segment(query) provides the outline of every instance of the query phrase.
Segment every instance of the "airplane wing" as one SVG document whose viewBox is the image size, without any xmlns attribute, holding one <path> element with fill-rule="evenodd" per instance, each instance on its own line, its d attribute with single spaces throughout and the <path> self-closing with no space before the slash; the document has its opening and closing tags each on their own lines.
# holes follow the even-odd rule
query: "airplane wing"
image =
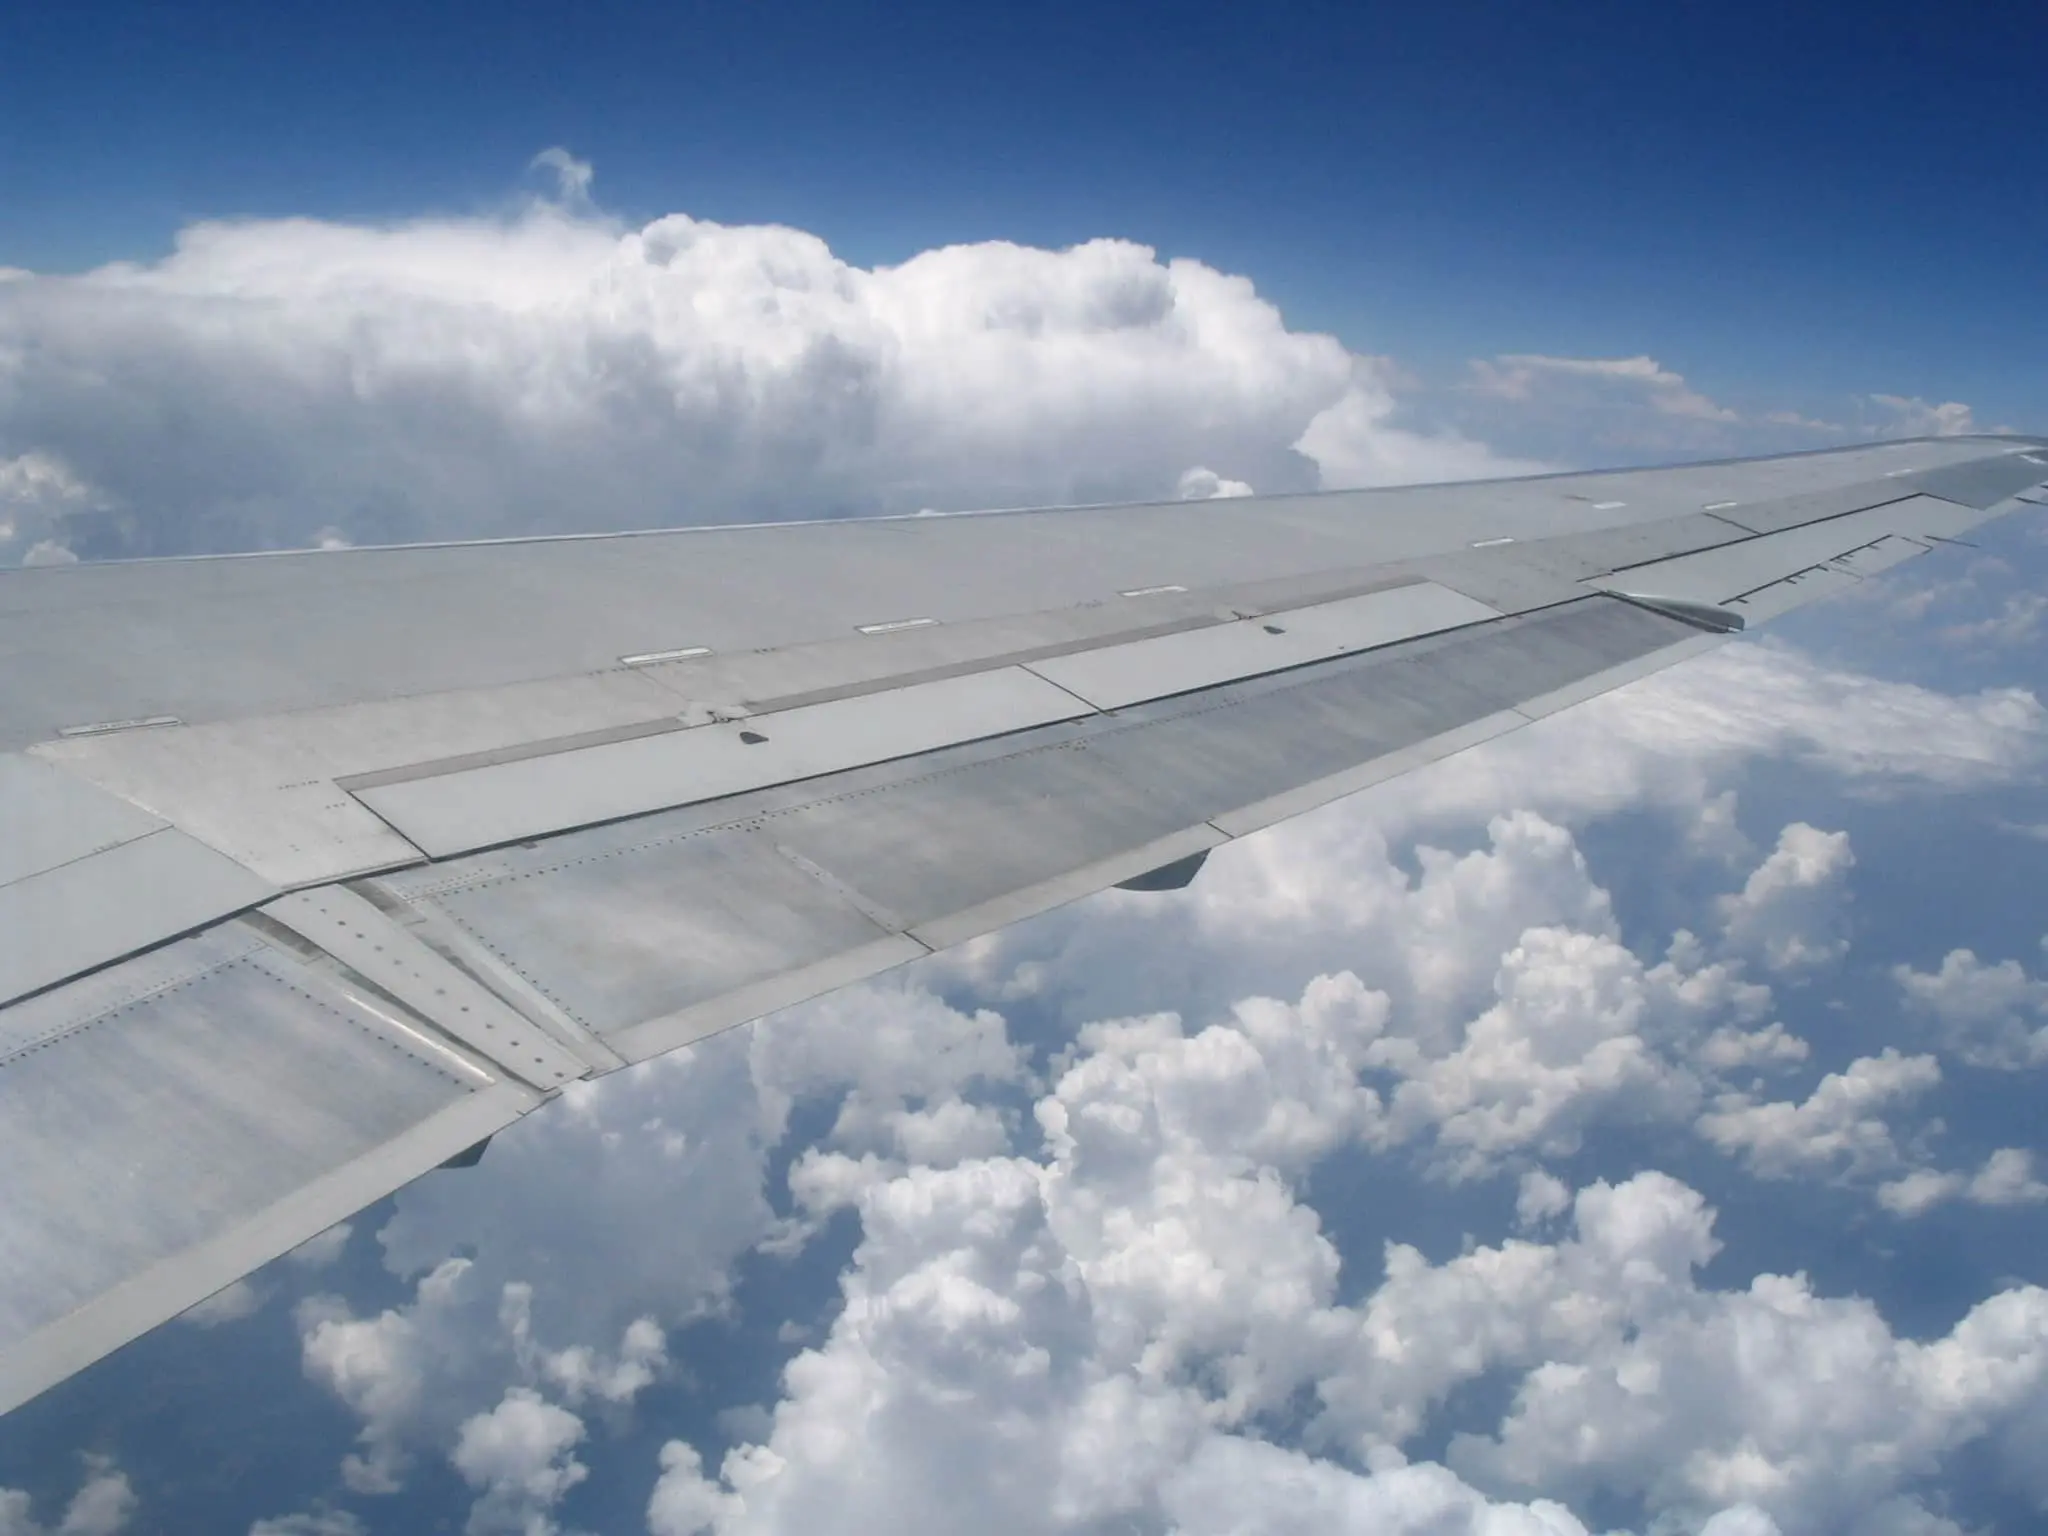
<svg viewBox="0 0 2048 1536">
<path fill-rule="evenodd" d="M 528 1113 L 561 1089 L 1114 884 L 1180 884 L 1213 846 L 1468 747 L 1722 643 L 1737 629 L 1838 590 L 2023 504 L 2048 505 L 2048 442 L 1937 439 L 1663 469 L 1225 501 L 690 529 L 626 535 L 36 568 L 0 574 L 0 1411 L 13 1406 Z"/>
</svg>

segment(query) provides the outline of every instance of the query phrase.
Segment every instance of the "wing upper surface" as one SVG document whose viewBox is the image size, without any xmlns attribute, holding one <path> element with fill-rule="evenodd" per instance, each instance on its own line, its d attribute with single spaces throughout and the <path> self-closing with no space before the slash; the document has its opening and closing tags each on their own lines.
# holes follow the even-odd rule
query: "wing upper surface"
<svg viewBox="0 0 2048 1536">
<path fill-rule="evenodd" d="M 2040 493 L 2048 454 L 2013 439 L 1911 443 L 1731 464 L 1311 497 L 46 570 L 0 574 L 0 806 L 0 1154 L 15 1171 L 0 1250 L 0 1408 L 10 1406 L 523 1114 L 569 1079 L 612 1069 L 1194 854 L 1722 643 L 1730 630 L 1854 582 Z"/>
</svg>

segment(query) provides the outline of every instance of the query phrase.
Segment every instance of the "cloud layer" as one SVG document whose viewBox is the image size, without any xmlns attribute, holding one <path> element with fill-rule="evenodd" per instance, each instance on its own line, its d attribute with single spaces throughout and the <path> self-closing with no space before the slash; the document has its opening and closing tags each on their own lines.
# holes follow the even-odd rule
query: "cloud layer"
<svg viewBox="0 0 2048 1536">
<path fill-rule="evenodd" d="M 561 154 L 547 160 L 564 195 L 505 216 L 360 227 L 304 219 L 193 225 L 163 260 L 0 283 L 0 504 L 14 556 L 191 551 L 638 526 L 938 507 L 1124 499 L 1457 477 L 1515 469 L 1471 441 L 1396 428 L 1390 371 L 1325 336 L 1292 331 L 1248 280 L 1114 239 L 1053 251 L 996 242 L 927 251 L 896 267 L 860 269 L 791 227 L 726 227 L 674 214 L 637 229 L 618 226 L 588 206 L 589 167 Z"/>
</svg>

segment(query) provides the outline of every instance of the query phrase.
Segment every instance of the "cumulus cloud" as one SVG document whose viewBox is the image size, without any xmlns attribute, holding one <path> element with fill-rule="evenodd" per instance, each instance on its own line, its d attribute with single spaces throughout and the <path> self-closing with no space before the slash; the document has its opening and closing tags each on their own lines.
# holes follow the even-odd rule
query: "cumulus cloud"
<svg viewBox="0 0 2048 1536">
<path fill-rule="evenodd" d="M 1711 1212 L 1691 1189 L 1651 1172 L 1616 1186 L 1593 1184 L 1577 1195 L 1573 1235 L 1553 1246 L 1509 1242 L 1432 1265 L 1412 1250 L 1390 1249 L 1387 1280 L 1366 1306 L 1360 1335 L 1370 1363 L 1321 1386 L 1333 1414 L 1357 1436 L 1385 1436 L 1414 1421 L 1414 1402 L 1507 1365 L 1518 1375 L 1512 1403 L 1497 1432 L 1454 1437 L 1449 1464 L 1483 1486 L 1538 1488 L 1559 1497 L 1595 1488 L 1640 1494 L 1649 1508 L 1700 1519 L 1716 1507 L 1748 1504 L 1792 1529 L 1858 1529 L 1858 1518 L 1899 1503 L 1899 1487 L 1993 1423 L 2031 1409 L 2048 1368 L 2048 1292 L 2022 1287 L 1982 1302 L 1945 1337 L 1923 1343 L 1894 1336 L 1868 1301 L 1820 1297 L 1802 1277 L 1760 1274 L 1739 1290 L 1703 1289 L 1695 1272 L 1715 1251 Z"/>
<path fill-rule="evenodd" d="M 1256 1441 L 1218 1435 L 1211 1438 L 1161 1486 L 1161 1502 L 1172 1536 L 1317 1536 L 1331 1532 L 1371 1532 L 1378 1536 L 1585 1536 L 1587 1528 L 1562 1505 L 1545 1499 L 1526 1504 L 1490 1500 L 1441 1466 L 1426 1463 L 1362 1475 L 1340 1465 Z"/>
<path fill-rule="evenodd" d="M 1849 948 L 1842 930 L 1846 875 L 1855 862 L 1847 833 L 1822 831 L 1802 822 L 1784 826 L 1774 851 L 1751 873 L 1740 892 L 1722 898 L 1719 904 L 1726 942 L 1733 951 L 1754 957 L 1770 970 L 1783 973 L 1806 971 L 1839 959 Z"/>
<path fill-rule="evenodd" d="M 43 450 L 31 450 L 9 458 L 0 456 L 0 563 L 42 564 L 59 563 L 70 553 L 59 539 L 51 537 L 67 513 L 86 511 L 101 505 L 104 499 L 60 458 Z"/>
<path fill-rule="evenodd" d="M 32 492 L 43 512 L 15 532 L 90 555 L 177 552 L 951 507 L 1168 497 L 1192 474 L 1211 493 L 1244 485 L 1280 490 L 1508 472 L 1517 467 L 1466 439 L 1396 426 L 1393 371 L 1323 335 L 1293 331 L 1247 279 L 1111 238 L 1056 251 L 996 242 L 929 250 L 891 268 L 854 267 L 807 232 L 780 226 L 724 226 L 676 214 L 628 229 L 588 206 L 591 167 L 559 149 L 536 159 L 561 192 L 506 216 L 361 226 L 302 219 L 194 224 L 163 260 L 0 283 L 1 487 Z"/>
<path fill-rule="evenodd" d="M 116 1536 L 127 1529 L 138 1505 L 127 1475 L 104 1455 L 89 1453 L 83 1457 L 84 1477 L 54 1527 L 37 1523 L 29 1495 L 17 1489 L 0 1488 L 0 1536 Z"/>
<path fill-rule="evenodd" d="M 298 1318 L 305 1375 L 341 1400 L 360 1420 L 359 1448 L 343 1463 L 345 1483 L 360 1492 L 388 1492 L 402 1486 L 417 1453 L 451 1453 L 464 1423 L 516 1388 L 539 1391 L 573 1407 L 591 1403 L 622 1411 L 665 1370 L 667 1330 L 723 1311 L 729 1300 L 732 1263 L 776 1226 L 762 1188 L 768 1146 L 740 1035 L 574 1088 L 552 1109 L 500 1135 L 481 1164 L 409 1185 L 378 1235 L 388 1268 L 415 1281 L 409 1300 L 361 1317 L 340 1297 L 316 1296 L 299 1303 Z"/>
<path fill-rule="evenodd" d="M 463 1423 L 450 1461 L 479 1496 L 465 1528 L 469 1536 L 489 1536 L 498 1532 L 522 1533 L 526 1536 L 552 1536 L 559 1529 L 551 1513 L 566 1493 L 588 1476 L 588 1470 L 572 1453 L 586 1432 L 580 1418 L 526 1389 L 512 1388 L 496 1407 Z"/>
<path fill-rule="evenodd" d="M 1947 952 L 1937 972 L 1921 972 L 1909 965 L 1895 965 L 1892 973 L 1909 1008 L 1936 1024 L 1943 1046 L 1968 1065 L 2009 1070 L 2028 1068 L 2048 1062 L 2048 980 L 2035 979 L 2014 959 L 1987 964 L 1965 947 Z"/>
<path fill-rule="evenodd" d="M 1931 1517 L 1909 1491 L 1962 1445 L 1997 1435 L 2036 1408 L 2048 1379 L 2048 1293 L 2027 1286 L 1990 1297 L 1939 1339 L 1900 1339 L 1868 1301 L 1820 1296 L 1803 1277 L 1762 1274 L 1734 1290 L 1706 1289 L 1696 1276 L 1717 1251 L 1712 1212 L 1696 1192 L 1658 1172 L 1577 1192 L 1570 1231 L 1553 1244 L 1514 1240 L 1433 1263 L 1412 1247 L 1389 1245 L 1382 1281 L 1353 1307 L 1335 1302 L 1336 1256 L 1284 1180 L 1177 1142 L 1161 1114 L 1188 1064 L 1104 1034 L 1119 1079 L 1156 1070 L 1157 1098 L 1121 1091 L 1109 1115 L 1084 1058 L 1040 1108 L 1071 1104 L 1077 1119 L 1055 1116 L 1044 1162 L 1013 1157 L 893 1175 L 861 1193 L 862 1238 L 830 1336 L 792 1361 L 768 1433 L 729 1452 L 714 1474 L 687 1442 L 668 1444 L 648 1517 L 655 1536 L 825 1530 L 1048 1532 L 1129 1524 L 1189 1532 L 1369 1529 L 1578 1532 L 1585 1528 L 1558 1499 L 1605 1493 L 1636 1499 L 1662 1529 L 1874 1529 Z M 1505 1375 L 1513 1395 L 1496 1429 L 1452 1435 L 1446 1467 L 1406 1456 L 1464 1384 Z M 1309 1448 L 1283 1449 L 1248 1433 L 1284 1404 L 1310 1403 Z"/>
<path fill-rule="evenodd" d="M 1690 1071 L 1658 1050 L 1656 1008 L 1685 1006 L 1685 990 L 1674 966 L 1647 970 L 1636 956 L 1608 936 L 1532 927 L 1503 958 L 1496 981 L 1497 1002 L 1471 1022 L 1457 1048 L 1438 1058 L 1400 1062 L 1404 1081 L 1394 1097 L 1395 1122 L 1405 1129 L 1431 1124 L 1447 1165 L 1466 1176 L 1485 1173 L 1507 1152 L 1525 1149 L 1543 1154 L 1575 1152 L 1587 1120 L 1601 1114 L 1651 1122 L 1681 1118 L 1693 1108 L 1700 1090 Z"/>
<path fill-rule="evenodd" d="M 1540 460 L 1504 458 L 1457 434 L 1423 435 L 1392 424 L 1398 401 L 1373 362 L 1356 358 L 1351 385 L 1310 420 L 1292 446 L 1317 466 L 1319 484 L 1325 488 L 1395 484 L 1541 472 L 1556 467 Z"/>
<path fill-rule="evenodd" d="M 1932 1055 L 1905 1056 L 1889 1046 L 1875 1056 L 1857 1059 L 1841 1072 L 1826 1074 L 1805 1101 L 1759 1101 L 1745 1094 L 1726 1094 L 1698 1120 L 1699 1133 L 1723 1152 L 1742 1158 L 1757 1174 L 1773 1178 L 1832 1173 L 1859 1175 L 1884 1171 L 1903 1160 L 1886 1113 L 1933 1088 L 1941 1080 L 1940 1068 Z"/>
<path fill-rule="evenodd" d="M 1863 397 L 1867 405 L 1875 408 L 1878 417 L 1870 427 L 1881 435 L 1914 436 L 1946 436 L 1975 434 L 1983 429 L 1976 424 L 1971 406 L 1955 401 L 1932 403 L 1920 398 L 1885 394 L 1873 394 Z"/>
<path fill-rule="evenodd" d="M 2048 1199 L 2048 1185 L 2035 1176 L 2033 1154 L 2024 1148 L 2003 1148 L 1993 1152 L 1974 1175 L 1921 1169 L 1882 1186 L 1877 1193 L 1881 1203 L 1895 1214 L 1908 1217 L 1920 1215 L 1947 1200 L 1960 1198 L 1981 1206 L 2002 1207 L 2036 1204 Z"/>
<path fill-rule="evenodd" d="M 1177 483 L 1176 492 L 1179 499 L 1194 500 L 1241 497 L 1255 494 L 1253 487 L 1246 482 L 1227 478 L 1203 466 L 1194 466 L 1183 472 Z"/>
<path fill-rule="evenodd" d="M 1517 1226 L 1526 1230 L 1537 1227 L 1570 1209 L 1572 1191 L 1562 1180 L 1540 1168 L 1527 1171 L 1520 1181 L 1516 1205 Z"/>
<path fill-rule="evenodd" d="M 558 1104 L 499 1135 L 480 1165 L 409 1185 L 377 1235 L 388 1269 L 415 1282 L 410 1299 L 360 1317 L 342 1297 L 310 1296 L 297 1307 L 304 1373 L 356 1414 L 360 1441 L 343 1465 L 344 1482 L 358 1493 L 388 1493 L 404 1485 L 420 1454 L 454 1455 L 469 1424 L 517 1391 L 551 1408 L 621 1414 L 670 1369 L 670 1332 L 729 1311 L 735 1261 L 752 1249 L 796 1246 L 862 1182 L 915 1161 L 941 1165 L 1007 1147 L 1010 1129 L 995 1107 L 964 1102 L 961 1091 L 1020 1082 L 1026 1063 L 994 1012 L 958 1012 L 916 986 L 887 981 L 838 993 L 690 1049 L 566 1090 Z M 779 1218 L 766 1190 L 769 1161 L 799 1103 L 828 1100 L 837 1111 L 822 1141 L 799 1155 L 789 1179 L 805 1221 Z M 314 1241 L 337 1254 L 348 1234 L 341 1228 Z M 505 1504 L 487 1490 L 478 1507 Z"/>
</svg>

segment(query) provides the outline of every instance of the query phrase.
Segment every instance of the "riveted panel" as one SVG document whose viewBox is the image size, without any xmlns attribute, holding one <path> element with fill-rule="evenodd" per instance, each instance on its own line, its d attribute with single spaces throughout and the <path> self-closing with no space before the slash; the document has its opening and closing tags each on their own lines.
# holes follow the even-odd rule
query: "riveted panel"
<svg viewBox="0 0 2048 1536">
<path fill-rule="evenodd" d="M 890 936 L 872 917 L 774 850 L 770 840 L 738 826 L 702 830 L 672 816 L 654 816 L 378 879 L 375 885 L 403 903 L 437 911 L 584 1027 L 603 1037 Z"/>
<path fill-rule="evenodd" d="M 501 1125 L 538 1097 L 522 1090 L 508 1101 L 495 1079 L 347 993 L 235 922 L 123 962 L 0 1012 L 0 1165 L 7 1169 L 6 1240 L 0 1247 L 0 1408 L 9 1407 L 80 1350 L 86 1360 L 181 1309 L 456 1151 L 440 1143 L 474 1130 L 475 1115 L 460 1116 L 437 1138 L 430 1126 L 479 1094 L 493 1094 L 485 1118 Z M 423 1161 L 343 1172 L 410 1135 Z M 323 1197 L 292 1207 L 308 1188 L 340 1177 Z M 123 1292 L 139 1277 L 159 1272 L 160 1286 Z M 211 1248 L 214 1263 L 190 1262 Z"/>
</svg>

